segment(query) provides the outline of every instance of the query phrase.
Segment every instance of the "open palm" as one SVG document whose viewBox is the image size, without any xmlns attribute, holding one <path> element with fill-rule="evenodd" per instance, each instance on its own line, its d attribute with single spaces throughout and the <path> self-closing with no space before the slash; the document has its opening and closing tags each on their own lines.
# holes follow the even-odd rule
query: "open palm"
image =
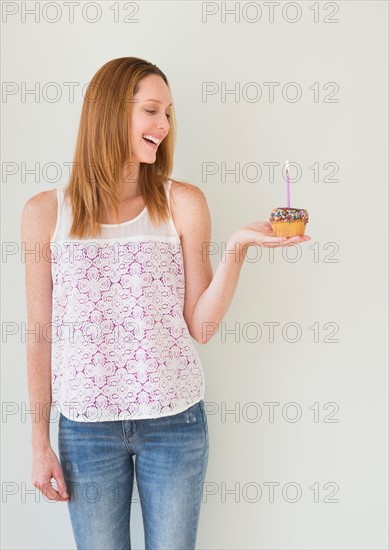
<svg viewBox="0 0 389 550">
<path fill-rule="evenodd" d="M 239 238 L 241 243 L 247 246 L 253 245 L 254 246 L 290 246 L 311 240 L 311 239 L 308 235 L 288 237 L 287 238 L 275 237 L 273 233 L 271 222 L 262 221 L 264 222 L 253 222 L 238 230 Z"/>
</svg>

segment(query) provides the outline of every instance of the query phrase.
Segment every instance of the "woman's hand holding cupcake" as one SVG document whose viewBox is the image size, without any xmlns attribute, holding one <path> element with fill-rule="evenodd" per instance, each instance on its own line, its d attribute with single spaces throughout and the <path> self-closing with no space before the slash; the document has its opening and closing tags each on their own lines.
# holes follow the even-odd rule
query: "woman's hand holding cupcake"
<svg viewBox="0 0 389 550">
<path fill-rule="evenodd" d="M 244 227 L 237 230 L 232 240 L 239 243 L 246 248 L 250 246 L 273 247 L 290 246 L 311 240 L 308 235 L 303 235 L 301 236 L 297 235 L 290 237 L 282 237 L 274 236 L 272 225 L 270 222 L 263 221 L 265 222 L 254 222 Z"/>
</svg>

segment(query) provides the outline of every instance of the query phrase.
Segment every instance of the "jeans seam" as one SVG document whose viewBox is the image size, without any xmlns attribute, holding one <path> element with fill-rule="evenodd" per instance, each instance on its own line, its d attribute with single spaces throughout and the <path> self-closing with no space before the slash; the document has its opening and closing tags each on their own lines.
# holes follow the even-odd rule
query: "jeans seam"
<svg viewBox="0 0 389 550">
<path fill-rule="evenodd" d="M 201 402 L 203 403 L 199 402 L 199 406 L 202 418 L 203 423 L 204 435 L 204 445 L 207 446 L 208 441 L 208 435 L 207 420 L 205 410 L 203 410 L 204 405 L 204 401 Z"/>
<path fill-rule="evenodd" d="M 135 454 L 134 451 L 131 446 L 130 442 L 127 437 L 125 427 L 124 421 L 122 419 L 121 423 L 123 439 L 123 441 L 127 449 L 131 456 Z"/>
</svg>

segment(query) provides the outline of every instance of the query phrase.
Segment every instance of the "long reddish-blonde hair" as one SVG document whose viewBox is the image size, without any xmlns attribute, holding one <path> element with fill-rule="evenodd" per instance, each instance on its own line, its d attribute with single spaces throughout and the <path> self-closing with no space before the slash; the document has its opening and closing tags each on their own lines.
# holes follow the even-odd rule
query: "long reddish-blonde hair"
<svg viewBox="0 0 389 550">
<path fill-rule="evenodd" d="M 132 57 L 124 57 L 112 60 L 103 65 L 94 76 L 87 89 L 84 99 L 70 180 L 66 190 L 72 209 L 73 219 L 69 234 L 70 238 L 83 238 L 87 235 L 94 237 L 101 234 L 101 218 L 103 209 L 114 212 L 118 224 L 119 222 L 119 181 L 122 177 L 123 166 L 127 163 L 131 163 L 130 120 L 134 96 L 138 92 L 140 80 L 150 74 L 161 76 L 170 90 L 169 82 L 163 72 L 155 65 L 143 59 Z M 169 210 L 164 189 L 164 182 L 170 178 L 173 166 L 173 156 L 176 137 L 175 108 L 171 105 L 170 130 L 158 148 L 154 164 L 140 163 L 138 184 L 140 192 L 143 197 L 152 222 L 156 225 L 168 219 Z"/>
</svg>

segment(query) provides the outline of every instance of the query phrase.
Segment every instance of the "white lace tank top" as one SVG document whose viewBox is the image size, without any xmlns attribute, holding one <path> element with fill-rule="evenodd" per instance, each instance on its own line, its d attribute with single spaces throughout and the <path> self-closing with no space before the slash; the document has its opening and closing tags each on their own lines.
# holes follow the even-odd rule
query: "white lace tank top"
<svg viewBox="0 0 389 550">
<path fill-rule="evenodd" d="M 70 239 L 68 235 L 72 219 L 70 203 L 64 200 L 65 186 L 57 187 L 58 207 L 57 223 L 50 245 L 53 288 L 52 297 L 52 343 L 51 362 L 52 404 L 69 419 L 84 422 L 154 418 L 176 414 L 183 411 L 204 398 L 204 376 L 201 363 L 183 315 L 185 286 L 183 257 L 180 239 L 171 216 L 167 222 L 157 227 L 153 225 L 146 208 L 132 220 L 118 224 L 102 224 L 102 233 L 98 237 L 83 239 Z M 165 185 L 169 207 L 171 179 Z"/>
</svg>

